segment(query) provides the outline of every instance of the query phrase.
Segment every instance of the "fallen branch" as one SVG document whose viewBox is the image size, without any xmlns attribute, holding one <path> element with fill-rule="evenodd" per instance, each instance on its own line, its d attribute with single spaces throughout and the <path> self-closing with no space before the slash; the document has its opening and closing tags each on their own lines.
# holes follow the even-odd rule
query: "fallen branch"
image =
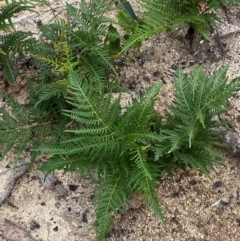
<svg viewBox="0 0 240 241">
<path fill-rule="evenodd" d="M 0 172 L 0 176 L 3 175 L 8 172 L 12 170 L 13 169 L 20 168 L 18 167 L 24 166 L 28 164 L 31 164 L 29 163 L 31 162 L 27 163 L 20 164 L 16 166 L 14 166 L 4 171 Z"/>
<path fill-rule="evenodd" d="M 224 34 L 220 35 L 221 38 L 223 38 L 227 37 L 232 34 L 237 33 L 239 33 L 240 32 L 240 28 L 238 28 L 234 30 Z"/>
<path fill-rule="evenodd" d="M 6 190 L 2 193 L 4 194 L 0 195 L 0 204 L 1 206 L 3 202 L 6 201 L 6 200 L 10 195 L 13 188 L 16 182 L 20 177 L 24 175 L 28 168 L 29 163 L 26 163 L 22 165 L 17 172 L 14 173 L 14 174 L 7 183 L 6 186 Z"/>
<path fill-rule="evenodd" d="M 18 225 L 7 219 L 5 219 L 3 224 L 0 228 L 1 231 L 3 232 L 2 235 L 3 238 L 9 241 L 35 241 L 30 235 L 30 234 L 21 227 Z"/>
</svg>

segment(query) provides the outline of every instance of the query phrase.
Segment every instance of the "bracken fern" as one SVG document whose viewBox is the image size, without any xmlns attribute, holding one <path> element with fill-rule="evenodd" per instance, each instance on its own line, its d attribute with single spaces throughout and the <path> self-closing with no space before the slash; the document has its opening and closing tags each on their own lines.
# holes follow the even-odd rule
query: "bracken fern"
<svg viewBox="0 0 240 241">
<path fill-rule="evenodd" d="M 153 159 L 147 157 L 153 151 L 151 143 L 158 140 L 159 136 L 155 133 L 151 131 L 152 120 L 156 117 L 153 110 L 155 98 L 158 93 L 161 86 L 157 85 L 151 88 L 138 100 L 133 100 L 133 102 L 122 115 L 120 101 L 121 95 L 113 101 L 111 93 L 104 95 L 96 94 L 89 82 L 75 72 L 70 72 L 69 76 L 70 88 L 69 94 L 72 96 L 67 98 L 68 103 L 72 105 L 75 109 L 64 111 L 65 115 L 69 116 L 72 120 L 77 121 L 80 125 L 78 129 L 67 131 L 73 134 L 72 138 L 59 143 L 59 147 L 46 148 L 42 148 L 41 151 L 50 153 L 59 156 L 59 158 L 55 156 L 42 166 L 42 170 L 47 171 L 51 171 L 55 169 L 62 169 L 73 170 L 78 169 L 80 173 L 88 173 L 93 170 L 96 174 L 100 175 L 100 187 L 96 193 L 95 203 L 98 205 L 96 211 L 97 215 L 96 226 L 98 240 L 103 240 L 109 229 L 112 220 L 111 213 L 123 207 L 126 200 L 132 192 L 136 190 L 144 195 L 146 203 L 158 216 L 162 218 L 162 213 L 156 197 L 154 188 L 156 185 L 161 173 L 155 164 Z M 110 186 L 108 190 L 105 189 L 104 185 Z M 64 159 L 60 157 L 64 154 Z"/>
<path fill-rule="evenodd" d="M 155 99 L 159 92 L 161 85 L 154 86 L 143 93 L 139 100 L 133 98 L 131 103 L 123 112 L 120 104 L 121 94 L 113 100 L 111 91 L 103 96 L 99 91 L 94 91 L 91 83 L 74 71 L 69 72 L 69 82 L 70 86 L 69 95 L 66 99 L 72 109 L 63 111 L 65 115 L 77 123 L 74 129 L 67 130 L 68 136 L 56 145 L 51 147 L 44 147 L 39 150 L 54 155 L 40 168 L 44 171 L 49 172 L 60 169 L 67 171 L 77 170 L 84 175 L 93 173 L 98 176 L 99 186 L 96 190 L 95 204 L 97 205 L 96 212 L 97 217 L 95 224 L 98 241 L 103 240 L 111 225 L 113 213 L 123 209 L 126 202 L 133 192 L 137 192 L 143 195 L 146 205 L 159 217 L 164 220 L 160 206 L 154 190 L 158 186 L 163 170 L 171 173 L 179 169 L 192 168 L 201 170 L 208 175 L 208 167 L 221 163 L 221 154 L 215 149 L 224 146 L 219 140 L 220 128 L 225 126 L 226 122 L 217 122 L 212 118 L 227 111 L 224 107 L 227 103 L 227 99 L 240 89 L 240 79 L 236 78 L 227 84 L 226 72 L 229 66 L 225 66 L 208 77 L 201 67 L 195 69 L 190 73 L 189 77 L 183 73 L 180 68 L 177 72 L 175 78 L 175 99 L 167 117 L 167 121 L 161 121 L 161 117 L 154 112 L 154 105 Z"/>
<path fill-rule="evenodd" d="M 33 34 L 20 31 L 16 31 L 13 24 L 12 19 L 13 15 L 22 11 L 28 10 L 33 12 L 37 3 L 41 3 L 47 5 L 49 3 L 45 0 L 31 0 L 33 1 L 25 0 L 14 0 L 10 1 L 6 0 L 6 4 L 0 10 L 0 30 L 4 32 L 0 37 L 0 58 L 4 67 L 5 76 L 7 81 L 10 83 L 14 82 L 18 74 L 17 70 L 14 68 L 12 59 L 14 59 L 19 55 L 22 57 L 28 52 L 32 49 L 34 40 L 29 37 Z"/>
</svg>

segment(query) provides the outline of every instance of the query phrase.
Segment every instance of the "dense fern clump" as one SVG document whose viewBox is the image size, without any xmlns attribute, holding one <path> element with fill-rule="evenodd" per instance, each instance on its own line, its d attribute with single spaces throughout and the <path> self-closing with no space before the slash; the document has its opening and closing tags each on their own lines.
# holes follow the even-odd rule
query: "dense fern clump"
<svg viewBox="0 0 240 241">
<path fill-rule="evenodd" d="M 175 100 L 173 106 L 169 107 L 170 111 L 166 118 L 167 122 L 163 124 L 161 131 L 164 140 L 157 149 L 156 153 L 165 164 L 168 170 L 172 170 L 180 168 L 184 169 L 188 167 L 201 170 L 208 175 L 208 166 L 210 166 L 221 163 L 221 155 L 216 148 L 225 146 L 218 138 L 225 128 L 226 122 L 221 121 L 217 121 L 215 117 L 220 115 L 226 112 L 227 99 L 239 90 L 240 86 L 240 78 L 233 79 L 230 84 L 227 84 L 227 78 L 226 74 L 228 69 L 228 65 L 214 72 L 209 76 L 205 75 L 202 66 L 193 70 L 188 77 L 180 68 L 175 75 L 175 93 L 174 91 Z M 161 159 L 161 156 L 166 158 Z"/>
<path fill-rule="evenodd" d="M 20 31 L 16 31 L 12 22 L 12 18 L 14 14 L 19 13 L 25 10 L 33 11 L 37 3 L 41 3 L 47 5 L 49 3 L 45 0 L 31 0 L 33 1 L 25 0 L 14 0 L 10 1 L 6 0 L 6 4 L 0 8 L 0 30 L 4 32 L 0 37 L 0 59 L 3 65 L 6 79 L 9 83 L 13 83 L 18 75 L 18 71 L 14 68 L 13 64 L 13 60 L 15 57 L 20 55 L 22 57 L 28 52 L 32 49 L 34 43 L 35 43 L 34 39 L 31 39 L 31 33 L 28 33 Z"/>
<path fill-rule="evenodd" d="M 80 173 L 89 173 L 92 169 L 100 178 L 100 183 L 105 187 L 97 189 L 96 201 L 97 207 L 97 214 L 96 227 L 98 240 L 103 240 L 110 226 L 112 218 L 111 213 L 124 206 L 126 200 L 133 191 L 137 190 L 144 195 L 146 203 L 158 216 L 162 218 L 161 210 L 156 198 L 154 188 L 159 178 L 160 172 L 155 163 L 153 158 L 146 158 L 153 151 L 151 143 L 158 140 L 159 136 L 151 130 L 150 126 L 154 124 L 153 121 L 156 117 L 154 113 L 154 100 L 160 89 L 160 85 L 156 85 L 150 89 L 141 97 L 139 101 L 135 100 L 122 115 L 120 103 L 121 95 L 113 101 L 111 92 L 105 96 L 105 95 L 96 94 L 92 83 L 72 70 L 69 75 L 70 88 L 69 93 L 71 97 L 67 98 L 68 103 L 75 107 L 73 110 L 67 110 L 63 112 L 73 120 L 80 124 L 79 128 L 67 131 L 73 134 L 71 138 L 58 144 L 59 146 L 48 148 L 42 148 L 41 151 L 54 154 L 53 158 L 42 166 L 42 170 L 48 171 L 65 168 L 66 171 L 74 170 L 78 169 Z M 107 185 L 109 188 L 105 189 Z"/>
<path fill-rule="evenodd" d="M 225 122 L 217 121 L 215 117 L 226 111 L 227 99 L 240 89 L 240 78 L 236 78 L 228 84 L 226 76 L 228 65 L 214 72 L 209 76 L 203 71 L 203 67 L 196 68 L 187 76 L 181 69 L 177 70 L 174 80 L 174 100 L 165 119 L 154 111 L 155 101 L 162 84 L 157 84 L 144 91 L 138 99 L 131 98 L 127 107 L 123 108 L 120 104 L 122 92 L 118 81 L 119 77 L 114 67 L 113 59 L 117 58 L 132 46 L 139 47 L 142 41 L 160 31 L 165 32 L 179 24 L 187 23 L 194 27 L 194 23 L 204 26 L 205 21 L 202 17 L 205 13 L 201 12 L 204 1 L 184 1 L 138 0 L 146 10 L 142 18 L 138 18 L 128 1 L 120 0 L 116 2 L 117 13 L 117 21 L 105 17 L 110 8 L 107 0 L 99 0 L 88 2 L 82 0 L 79 9 L 67 4 L 68 20 L 56 21 L 52 24 L 39 26 L 44 41 L 37 42 L 36 48 L 32 51 L 38 73 L 38 78 L 28 82 L 29 101 L 22 106 L 6 95 L 7 104 L 11 107 L 10 112 L 0 107 L 0 142 L 2 147 L 1 154 L 3 158 L 12 149 L 19 156 L 26 147 L 32 146 L 32 162 L 40 151 L 52 155 L 40 168 L 48 173 L 58 169 L 66 171 L 77 171 L 82 175 L 92 175 L 99 184 L 95 191 L 96 218 L 95 225 L 98 241 L 103 241 L 111 225 L 115 213 L 123 210 L 128 199 L 136 192 L 142 195 L 147 206 L 164 222 L 164 217 L 156 193 L 156 189 L 161 181 L 163 171 L 170 174 L 179 169 L 192 168 L 201 170 L 207 174 L 210 166 L 221 163 L 221 154 L 215 149 L 224 145 L 218 139 L 224 128 Z M 23 52 L 27 50 L 24 45 L 19 44 L 18 48 L 14 47 L 10 51 L 10 43 L 16 44 L 16 36 L 7 35 L 0 40 L 2 45 L 1 54 L 11 51 Z M 223 1 L 208 1 L 206 6 L 213 9 L 216 4 Z M 123 36 L 118 32 L 117 23 L 125 32 Z M 19 39 L 28 41 L 27 35 L 20 34 Z M 210 23 L 215 17 L 210 17 Z M 114 91 L 117 97 L 113 97 Z M 193 5 L 196 9 L 192 10 Z"/>
<path fill-rule="evenodd" d="M 17 162 L 23 151 L 27 148 L 30 150 L 32 148 L 37 148 L 48 143 L 54 143 L 60 138 L 62 129 L 66 122 L 64 117 L 60 119 L 56 115 L 52 109 L 50 113 L 44 112 L 44 113 L 39 109 L 33 107 L 33 103 L 20 104 L 7 94 L 4 94 L 5 104 L 9 106 L 8 111 L 3 107 L 0 108 L 0 144 L 1 142 L 0 160 L 7 155 L 10 151 L 16 155 L 15 161 Z M 39 152 L 31 152 L 31 161 L 34 162 Z"/>
<path fill-rule="evenodd" d="M 141 17 L 136 20 L 137 24 L 132 35 L 127 40 L 123 48 L 123 52 L 127 50 L 133 46 L 138 42 L 151 37 L 156 34 L 160 32 L 165 33 L 170 30 L 174 30 L 178 25 L 188 25 L 193 32 L 195 31 L 202 35 L 205 39 L 210 40 L 209 34 L 209 30 L 213 28 L 220 19 L 216 14 L 216 10 L 225 6 L 226 5 L 238 5 L 240 2 L 240 0 L 222 0 L 218 1 L 212 0 L 193 0 L 187 1 L 178 0 L 174 1 L 168 0 L 138 0 L 139 3 L 143 8 L 145 10 Z"/>
<path fill-rule="evenodd" d="M 43 103 L 49 103 L 57 99 L 62 99 L 68 92 L 69 87 L 68 76 L 70 69 L 73 69 L 82 75 L 86 77 L 87 80 L 92 82 L 94 87 L 102 93 L 108 90 L 108 85 L 110 74 L 113 82 L 118 80 L 118 75 L 112 63 L 112 60 L 104 42 L 104 38 L 111 39 L 119 36 L 115 33 L 108 30 L 109 25 L 115 21 L 103 16 L 109 9 L 109 5 L 105 0 L 97 1 L 93 4 L 89 4 L 84 0 L 77 7 L 67 4 L 67 11 L 69 16 L 68 20 L 56 21 L 53 24 L 38 26 L 43 36 L 43 42 L 39 43 L 33 52 L 40 80 L 43 81 L 39 87 L 39 99 L 37 104 Z"/>
<path fill-rule="evenodd" d="M 155 114 L 154 109 L 155 98 L 158 94 L 161 86 L 157 85 L 153 86 L 142 95 L 139 100 L 133 99 L 123 114 L 120 105 L 121 93 L 117 99 L 112 99 L 111 91 L 106 95 L 102 95 L 93 90 L 93 84 L 74 71 L 70 71 L 68 79 L 70 84 L 69 95 L 66 101 L 74 108 L 63 113 L 77 123 L 75 129 L 71 129 L 66 132 L 72 135 L 55 146 L 41 148 L 41 151 L 54 155 L 40 169 L 49 172 L 58 169 L 69 171 L 78 170 L 81 174 L 94 173 L 98 175 L 100 187 L 96 189 L 96 199 L 95 197 L 97 219 L 95 225 L 98 239 L 103 241 L 112 221 L 112 213 L 123 208 L 128 198 L 136 191 L 143 194 L 145 203 L 156 215 L 163 219 L 163 215 L 156 196 L 155 191 L 163 171 L 172 172 L 179 168 L 184 169 L 188 167 L 199 169 L 208 175 L 208 167 L 221 162 L 221 156 L 215 148 L 223 145 L 218 141 L 219 131 L 218 127 L 222 126 L 226 123 L 214 121 L 214 116 L 224 113 L 227 99 L 240 89 L 240 78 L 235 79 L 228 85 L 226 74 L 228 65 L 208 76 L 204 72 L 201 66 L 191 72 L 189 78 L 178 69 L 175 79 L 175 98 L 174 105 L 169 107 L 170 111 L 166 122 L 161 122 L 161 117 Z"/>
<path fill-rule="evenodd" d="M 187 24 L 194 30 L 202 35 L 205 39 L 210 40 L 210 38 L 208 32 L 215 26 L 217 22 L 221 21 L 219 17 L 217 16 L 216 11 L 217 10 L 227 5 L 238 5 L 240 2 L 239 0 L 217 0 L 219 1 L 213 0 L 198 0 L 184 1 L 178 0 L 180 1 L 175 1 L 176 7 L 178 7 L 178 15 L 184 20 L 183 24 Z"/>
</svg>

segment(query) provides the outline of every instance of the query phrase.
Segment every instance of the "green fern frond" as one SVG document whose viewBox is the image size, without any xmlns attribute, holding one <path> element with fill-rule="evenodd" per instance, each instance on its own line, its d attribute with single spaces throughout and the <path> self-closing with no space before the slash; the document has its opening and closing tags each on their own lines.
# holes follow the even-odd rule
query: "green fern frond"
<svg viewBox="0 0 240 241">
<path fill-rule="evenodd" d="M 30 38 L 31 34 L 24 32 L 19 31 L 11 33 L 8 34 L 4 34 L 0 36 L 0 48 L 1 50 L 0 57 L 2 61 L 6 78 L 9 83 L 13 83 L 15 81 L 17 74 L 18 76 L 18 72 L 14 67 L 12 57 L 14 57 L 17 55 L 23 57 L 25 53 L 29 52 L 33 47 L 35 42 L 36 42 L 34 39 Z"/>
<path fill-rule="evenodd" d="M 211 151 L 215 148 L 222 145 L 218 140 L 221 130 L 215 128 L 223 127 L 227 122 L 218 122 L 213 119 L 214 116 L 219 115 L 225 112 L 228 98 L 236 93 L 240 88 L 240 78 L 237 78 L 228 84 L 227 71 L 230 65 L 227 65 L 207 76 L 204 72 L 202 67 L 195 68 L 188 76 L 184 74 L 182 70 L 179 69 L 176 74 L 174 81 L 175 88 L 174 95 L 175 96 L 174 105 L 169 107 L 170 111 L 167 118 L 168 122 L 165 127 L 163 124 L 161 132 L 163 136 L 163 143 L 159 145 L 164 148 L 165 151 L 167 146 L 168 148 L 167 152 L 180 159 L 177 165 L 180 166 L 179 162 L 191 167 L 200 168 L 203 172 L 207 173 L 207 166 L 214 165 L 219 156 L 217 151 Z M 161 156 L 162 152 L 161 147 L 158 151 L 158 156 Z"/>
<path fill-rule="evenodd" d="M 15 32 L 6 34 L 0 36 L 0 40 L 1 44 L 0 45 L 2 50 L 7 53 L 9 54 L 16 55 L 17 53 L 22 55 L 32 49 L 34 45 L 37 42 L 33 39 L 28 37 L 32 36 L 31 35 L 31 33 L 19 31 Z"/>
<path fill-rule="evenodd" d="M 128 187 L 128 183 L 125 177 L 121 172 L 115 177 L 109 177 L 101 182 L 101 186 L 96 189 L 96 197 L 94 198 L 94 202 L 97 206 L 96 211 L 96 216 L 95 227 L 97 235 L 97 241 L 104 241 L 106 235 L 110 230 L 113 218 L 114 213 L 117 213 L 123 209 L 125 205 L 130 193 L 130 189 Z"/>
<path fill-rule="evenodd" d="M 38 86 L 41 88 L 38 90 L 39 99 L 36 103 L 35 106 L 37 106 L 41 104 L 42 102 L 50 100 L 52 98 L 59 98 L 63 96 L 66 96 L 68 88 L 57 83 L 54 83 L 50 84 L 45 84 L 41 87 L 42 86 Z"/>
<path fill-rule="evenodd" d="M 28 10 L 30 11 L 34 11 L 36 4 L 41 3 L 45 5 L 49 5 L 48 1 L 42 0 L 30 0 L 32 1 L 26 0 L 14 0 L 10 1 L 6 0 L 6 5 L 0 8 L 0 30 L 7 31 L 9 31 L 9 27 L 10 28 L 14 29 L 14 26 L 12 22 L 12 18 L 14 14 L 19 13 L 22 11 Z"/>
<path fill-rule="evenodd" d="M 151 186 L 147 186 L 148 189 L 145 189 L 143 194 L 144 196 L 144 201 L 148 208 L 162 221 L 165 226 L 166 224 L 165 219 L 163 214 L 162 209 L 160 205 L 159 200 L 156 195 L 156 192 L 154 188 L 151 188 Z"/>
<path fill-rule="evenodd" d="M 14 101 L 13 99 L 6 95 L 6 101 L 12 108 L 14 115 L 9 114 L 4 108 L 0 108 L 0 134 L 1 156 L 2 159 L 10 150 L 14 148 L 16 155 L 16 160 L 18 160 L 20 154 L 27 146 L 31 140 L 32 134 L 30 118 L 25 108 L 19 104 Z"/>
<path fill-rule="evenodd" d="M 144 11 L 143 18 L 137 21 L 137 25 L 134 29 L 133 33 L 127 40 L 123 47 L 122 52 L 126 51 L 139 42 L 141 42 L 145 39 L 149 38 L 160 32 L 164 33 L 169 29 L 173 29 L 175 24 L 174 23 L 178 17 L 176 13 L 176 5 L 171 1 L 163 1 L 143 0 L 138 0 L 139 4 L 143 7 Z"/>
<path fill-rule="evenodd" d="M 157 180 L 160 180 L 160 171 L 159 167 L 152 163 L 147 163 L 148 161 L 146 158 L 146 153 L 138 148 L 132 152 L 132 159 L 136 164 L 136 168 L 132 171 L 130 180 L 128 185 L 132 187 L 133 190 L 137 190 L 138 192 L 143 194 L 144 198 L 144 200 L 149 209 L 155 213 L 163 222 L 165 220 L 164 219 L 162 211 L 158 200 L 155 193 L 155 188 L 157 185 Z"/>
<path fill-rule="evenodd" d="M 61 73 L 63 78 L 67 76 L 70 69 L 72 69 L 80 73 L 87 80 L 93 82 L 93 86 L 95 89 L 99 89 L 100 93 L 104 93 L 108 87 L 108 79 L 110 74 L 114 73 L 116 79 L 119 78 L 117 73 L 112 63 L 112 60 L 104 43 L 104 38 L 112 38 L 117 36 L 117 34 L 108 31 L 108 25 L 113 22 L 102 15 L 109 9 L 109 5 L 104 1 L 99 1 L 93 4 L 88 4 L 83 0 L 79 9 L 71 5 L 67 5 L 67 10 L 70 16 L 68 21 L 56 21 L 55 23 L 45 26 L 40 26 L 40 29 L 43 35 L 46 40 L 51 40 L 51 43 L 40 44 L 36 51 L 35 56 L 39 61 L 52 68 L 56 73 L 53 77 L 53 82 L 58 77 L 57 72 Z M 52 53 L 50 58 L 48 52 Z"/>
<path fill-rule="evenodd" d="M 134 28 L 134 32 L 126 42 L 124 48 L 123 46 L 122 52 L 126 51 L 137 43 L 147 38 L 151 37 L 159 32 L 165 33 L 169 30 L 175 29 L 177 25 L 187 25 L 191 26 L 194 30 L 202 35 L 205 39 L 210 40 L 208 33 L 208 31 L 220 21 L 220 18 L 214 12 L 210 11 L 222 7 L 226 4 L 231 4 L 236 5 L 240 3 L 240 1 L 217 1 L 213 0 L 207 1 L 208 0 L 196 1 L 181 1 L 159 0 L 138 0 L 139 4 L 143 7 L 144 11 L 142 19 L 138 19 L 137 23 L 137 27 Z"/>
<path fill-rule="evenodd" d="M 73 21 L 79 26 L 81 26 L 83 31 L 86 31 L 90 33 L 94 31 L 98 31 L 102 28 L 106 30 L 108 28 L 108 24 L 116 22 L 112 19 L 104 16 L 110 9 L 109 5 L 105 0 L 95 1 L 91 4 L 88 4 L 85 0 L 80 2 L 79 9 L 78 9 L 72 5 L 68 4 L 67 5 L 67 10 Z"/>
<path fill-rule="evenodd" d="M 98 89 L 94 90 L 92 86 L 92 82 L 87 80 L 74 71 L 70 71 L 69 76 L 69 81 L 70 87 L 67 102 L 72 106 L 72 110 L 65 110 L 64 114 L 78 123 L 78 128 L 67 131 L 69 135 L 69 139 L 63 141 L 56 146 L 44 147 L 39 150 L 55 155 L 52 166 L 50 161 L 44 166 L 44 170 L 64 167 L 67 170 L 72 170 L 78 168 L 80 172 L 86 173 L 92 170 L 96 173 L 110 180 L 116 180 L 116 175 L 121 173 L 125 183 L 129 179 L 132 168 L 137 165 L 140 176 L 135 184 L 133 177 L 131 184 L 128 188 L 133 191 L 137 190 L 147 196 L 144 191 L 146 187 L 148 193 L 154 194 L 153 190 L 160 173 L 156 168 L 151 161 L 146 161 L 145 158 L 150 157 L 153 152 L 151 144 L 160 138 L 157 134 L 150 131 L 150 126 L 156 117 L 154 113 L 154 105 L 155 99 L 162 85 L 157 85 L 151 88 L 142 95 L 139 100 L 133 100 L 129 108 L 122 114 L 120 103 L 121 94 L 115 99 L 112 98 L 112 92 L 103 95 L 99 93 Z M 117 196 L 122 194 L 113 192 L 111 199 L 105 194 L 100 194 L 108 198 L 108 202 L 100 196 L 99 208 L 97 212 L 96 230 L 100 240 L 107 232 L 111 223 L 112 218 L 110 213 L 115 206 L 110 206 L 116 202 L 115 198 L 119 199 L 122 208 L 122 198 Z M 160 210 L 148 200 L 150 207 L 160 216 Z M 106 226 L 102 224 L 100 220 L 106 220 Z M 116 185 L 111 181 L 109 185 Z M 118 204 L 115 208 L 121 208 Z M 126 190 L 126 185 L 122 188 Z M 103 189 L 106 190 L 106 185 Z"/>
<path fill-rule="evenodd" d="M 6 155 L 11 151 L 16 155 L 15 161 L 17 162 L 19 158 L 22 153 L 27 147 L 33 146 L 36 148 L 45 144 L 48 142 L 53 143 L 58 140 L 60 135 L 59 129 L 62 129 L 65 122 L 64 117 L 62 120 L 58 120 L 58 124 L 54 126 L 51 125 L 56 122 L 56 115 L 55 117 L 52 111 L 51 114 L 41 112 L 39 109 L 35 108 L 31 105 L 31 101 L 27 104 L 20 104 L 8 95 L 4 93 L 4 97 L 9 108 L 9 110 L 7 110 L 3 107 L 0 108 L 0 140 L 1 150 L 0 155 L 2 159 Z M 38 152 L 31 152 L 31 162 L 35 161 Z M 47 135 L 50 138 L 46 138 Z M 50 120 L 48 119 L 53 118 Z"/>
<path fill-rule="evenodd" d="M 79 165 L 79 158 L 77 158 L 73 156 L 72 157 L 67 159 L 61 156 L 54 156 L 50 158 L 49 157 L 48 161 L 43 163 L 41 167 L 41 170 L 48 174 L 48 173 L 52 172 L 56 170 L 64 170 L 64 174 L 66 172 L 72 171 L 76 171 L 79 169 L 77 169 Z"/>
</svg>

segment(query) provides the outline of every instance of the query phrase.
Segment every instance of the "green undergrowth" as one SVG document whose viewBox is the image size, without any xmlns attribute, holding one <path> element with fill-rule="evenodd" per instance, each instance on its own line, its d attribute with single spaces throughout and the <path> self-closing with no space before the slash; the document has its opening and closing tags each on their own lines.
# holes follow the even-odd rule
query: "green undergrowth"
<svg viewBox="0 0 240 241">
<path fill-rule="evenodd" d="M 226 112 L 227 99 L 240 89 L 240 78 L 236 78 L 228 85 L 226 74 L 228 65 L 210 75 L 206 75 L 201 66 L 195 69 L 187 77 L 180 68 L 176 74 L 174 80 L 175 89 L 174 94 L 175 98 L 174 105 L 169 107 L 170 111 L 167 117 L 167 122 L 162 122 L 162 118 L 154 112 L 154 102 L 162 85 L 154 85 L 143 93 L 139 100 L 132 99 L 132 103 L 128 106 L 123 114 L 120 103 L 121 95 L 113 101 L 111 91 L 106 95 L 95 94 L 91 84 L 86 84 L 86 80 L 73 70 L 69 74 L 70 91 L 71 96 L 67 97 L 67 102 L 75 108 L 71 110 L 64 110 L 63 114 L 69 117 L 75 124 L 75 128 L 66 130 L 67 138 L 63 138 L 57 145 L 43 147 L 37 150 L 53 155 L 50 159 L 42 165 L 41 170 L 48 172 L 58 169 L 66 171 L 79 171 L 82 176 L 86 174 L 96 176 L 99 182 L 94 201 L 96 205 L 96 220 L 95 224 L 98 240 L 103 240 L 109 230 L 114 214 L 123 209 L 127 201 L 135 191 L 144 196 L 144 202 L 160 219 L 164 220 L 160 205 L 157 198 L 155 189 L 159 184 L 163 172 L 167 172 L 171 175 L 175 171 L 190 168 L 201 171 L 208 175 L 208 168 L 217 164 L 221 164 L 221 155 L 217 148 L 225 146 L 219 141 L 219 136 L 223 131 L 218 127 L 224 127 L 227 123 L 215 121 L 214 117 Z"/>
<path fill-rule="evenodd" d="M 4 99 L 9 109 L 4 107 L 0 108 L 0 129 L 1 157 L 5 156 L 11 151 L 15 152 L 17 163 L 23 151 L 27 148 L 31 151 L 31 160 L 33 164 L 38 154 L 47 152 L 51 157 L 39 168 L 44 172 L 49 173 L 59 169 L 65 172 L 77 171 L 82 176 L 89 175 L 98 183 L 95 193 L 96 216 L 95 227 L 98 241 L 102 241 L 109 231 L 115 214 L 123 211 L 128 200 L 136 193 L 142 194 L 146 205 L 167 225 L 155 189 L 161 184 L 163 172 L 172 175 L 176 172 L 189 168 L 209 175 L 209 168 L 217 164 L 222 164 L 222 156 L 218 149 L 225 146 L 218 137 L 225 131 L 226 122 L 216 121 L 215 117 L 227 112 L 228 101 L 240 88 L 240 78 L 235 78 L 228 83 L 227 73 L 229 65 L 223 67 L 209 75 L 205 73 L 203 66 L 196 67 L 187 76 L 181 68 L 176 71 L 174 79 L 174 101 L 168 108 L 168 114 L 163 117 L 153 109 L 162 84 L 156 84 L 143 91 L 138 98 L 131 97 L 127 106 L 123 108 L 120 103 L 122 94 L 125 90 L 121 87 L 120 78 L 114 64 L 115 59 L 128 58 L 128 52 L 135 48 L 139 51 L 142 42 L 157 33 L 170 31 L 180 24 L 187 24 L 207 38 L 207 27 L 200 24 L 207 16 L 202 7 L 208 7 L 207 12 L 221 6 L 227 1 L 177 1 L 178 4 L 168 1 L 138 0 L 145 10 L 139 18 L 128 1 L 120 0 L 111 5 L 105 0 L 93 1 L 89 4 L 82 0 L 78 8 L 68 4 L 66 8 L 69 16 L 67 20 L 56 20 L 51 24 L 39 26 L 42 37 L 41 41 L 33 40 L 30 36 L 26 35 L 28 41 L 33 41 L 23 53 L 30 52 L 38 75 L 27 80 L 28 100 L 25 104 L 19 104 L 8 94 L 3 91 Z M 107 14 L 111 10 L 116 12 L 116 19 L 109 18 Z M 208 22 L 218 20 L 213 16 Z M 19 33 L 23 41 L 25 37 Z M 16 52 L 22 52 L 16 48 Z"/>
<path fill-rule="evenodd" d="M 26 10 L 34 12 L 34 10 L 37 4 L 43 4 L 49 6 L 48 0 L 12 0 L 10 1 L 6 0 L 1 3 L 7 3 L 0 8 L 0 30 L 2 33 L 0 36 L 0 64 L 2 64 L 4 68 L 4 75 L 7 83 L 14 83 L 18 75 L 18 71 L 14 64 L 13 60 L 16 56 L 23 58 L 28 51 L 34 48 L 35 39 L 29 37 L 33 34 L 29 32 L 18 31 L 16 30 L 12 21 L 13 14 L 18 14 Z"/>
</svg>

